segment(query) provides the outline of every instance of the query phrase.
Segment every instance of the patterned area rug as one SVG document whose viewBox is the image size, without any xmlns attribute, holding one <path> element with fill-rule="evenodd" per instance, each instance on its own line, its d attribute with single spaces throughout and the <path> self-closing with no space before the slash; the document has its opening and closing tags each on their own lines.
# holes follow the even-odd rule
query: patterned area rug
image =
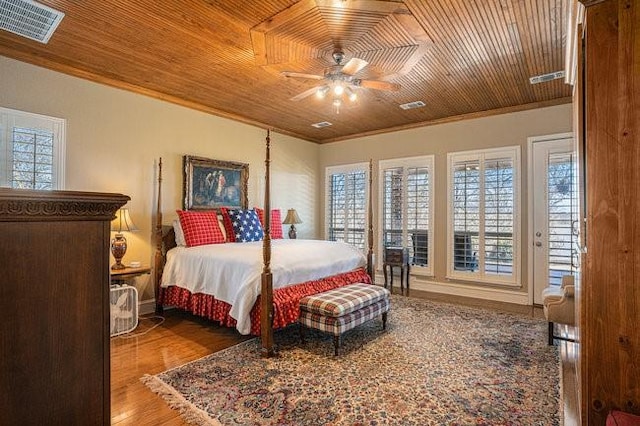
<svg viewBox="0 0 640 426">
<path fill-rule="evenodd" d="M 305 344 L 300 344 L 297 326 L 293 326 L 274 333 L 280 356 L 266 360 L 259 356 L 259 339 L 254 339 L 155 376 L 145 376 L 141 380 L 158 393 L 190 423 L 205 425 L 542 425 L 561 425 L 561 402 L 559 396 L 559 360 L 556 347 L 547 346 L 546 324 L 541 320 L 516 315 L 397 296 L 393 296 L 386 332 L 382 330 L 381 320 L 372 321 L 344 334 L 340 356 L 334 358 L 332 336 L 310 332 Z"/>
</svg>

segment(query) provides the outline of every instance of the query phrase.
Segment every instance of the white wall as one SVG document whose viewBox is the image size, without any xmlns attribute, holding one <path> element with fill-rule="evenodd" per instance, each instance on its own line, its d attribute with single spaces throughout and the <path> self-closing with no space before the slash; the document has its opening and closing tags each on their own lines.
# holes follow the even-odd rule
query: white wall
<svg viewBox="0 0 640 426">
<path fill-rule="evenodd" d="M 522 285 L 518 292 L 522 294 L 504 298 L 504 300 L 521 303 L 528 290 L 526 261 L 528 244 L 527 233 L 527 138 L 531 136 L 545 135 L 572 131 L 572 108 L 570 104 L 467 120 L 419 128 L 322 145 L 319 154 L 319 162 L 323 183 L 326 166 L 345 164 L 374 160 L 373 186 L 377 189 L 378 160 L 434 154 L 435 158 L 435 215 L 434 220 L 435 276 L 422 282 L 422 288 L 436 291 L 444 289 L 438 283 L 449 284 L 449 289 L 454 288 L 446 279 L 447 179 L 447 152 L 517 145 L 521 146 L 521 203 L 523 213 L 521 218 L 522 252 Z M 477 291 L 484 292 L 486 285 L 481 289 L 474 288 L 460 292 L 452 290 L 452 294 L 458 294 L 476 297 L 484 297 Z M 375 189 L 373 194 L 374 210 L 374 227 L 377 228 L 378 206 L 378 193 Z M 324 185 L 320 184 L 320 211 L 324 212 L 325 193 Z M 490 298 L 499 297 L 500 290 L 486 293 Z M 381 261 L 380 248 L 376 247 L 375 252 Z M 324 223 L 321 223 L 322 232 L 324 236 Z M 421 279 L 416 282 L 419 288 Z"/>
<path fill-rule="evenodd" d="M 67 119 L 66 190 L 124 193 L 132 198 L 128 205 L 134 222 L 142 231 L 128 235 L 129 247 L 124 261 L 139 260 L 150 265 L 155 245 L 152 236 L 156 197 L 157 162 L 159 157 L 163 157 L 163 208 L 166 224 L 176 217 L 175 210 L 182 207 L 182 156 L 187 154 L 216 159 L 249 163 L 249 206 L 263 206 L 265 130 L 144 96 L 62 74 L 0 56 L 0 106 Z M 319 173 L 317 163 L 318 145 L 281 134 L 272 134 L 272 208 L 280 207 L 285 215 L 287 209 L 295 206 L 304 223 L 297 226 L 299 237 L 315 238 L 318 234 L 317 183 Z M 152 297 L 149 277 L 138 284 L 143 287 L 144 298 Z"/>
</svg>

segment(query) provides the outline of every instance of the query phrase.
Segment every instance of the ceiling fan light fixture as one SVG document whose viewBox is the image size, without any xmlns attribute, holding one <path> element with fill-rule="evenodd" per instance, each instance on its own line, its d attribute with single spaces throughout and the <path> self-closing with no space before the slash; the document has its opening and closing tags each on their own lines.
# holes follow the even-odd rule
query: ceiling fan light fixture
<svg viewBox="0 0 640 426">
<path fill-rule="evenodd" d="M 291 77 L 308 79 L 313 80 L 325 80 L 320 85 L 306 90 L 290 99 L 293 101 L 298 101 L 314 94 L 315 92 L 317 99 L 323 99 L 331 92 L 332 105 L 335 109 L 336 115 L 347 100 L 353 103 L 357 101 L 358 97 L 355 89 L 361 87 L 367 89 L 390 91 L 399 91 L 402 87 L 398 84 L 382 80 L 364 80 L 354 77 L 369 64 L 366 60 L 353 57 L 344 64 L 345 56 L 341 50 L 335 50 L 332 55 L 335 65 L 325 69 L 324 75 L 303 73 L 295 71 L 281 71 L 281 75 L 289 78 Z"/>
<path fill-rule="evenodd" d="M 325 98 L 329 90 L 329 87 L 326 85 L 319 87 L 318 88 L 316 91 L 316 96 L 321 99 Z"/>
<path fill-rule="evenodd" d="M 351 102 L 355 102 L 357 99 L 357 94 L 349 87 L 348 86 L 345 90 L 345 92 L 348 98 Z"/>
<path fill-rule="evenodd" d="M 340 108 L 342 105 L 342 100 L 338 98 L 334 98 L 332 104 L 335 108 L 336 114 L 339 114 L 340 110 Z"/>
</svg>

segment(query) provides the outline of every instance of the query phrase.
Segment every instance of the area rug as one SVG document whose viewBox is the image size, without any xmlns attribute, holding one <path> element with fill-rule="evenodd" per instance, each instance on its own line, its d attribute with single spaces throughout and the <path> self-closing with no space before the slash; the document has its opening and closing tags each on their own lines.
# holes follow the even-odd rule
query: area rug
<svg viewBox="0 0 640 426">
<path fill-rule="evenodd" d="M 552 425 L 561 425 L 560 374 L 557 348 L 547 345 L 546 322 L 529 317 L 393 295 L 386 332 L 382 330 L 381 320 L 373 320 L 344 334 L 340 356 L 334 356 L 332 337 L 318 332 L 309 333 L 303 345 L 296 326 L 274 333 L 280 356 L 266 360 L 259 356 L 260 340 L 253 339 L 201 359 L 154 376 L 147 375 L 140 380 L 159 394 L 190 423 L 200 425 Z"/>
</svg>

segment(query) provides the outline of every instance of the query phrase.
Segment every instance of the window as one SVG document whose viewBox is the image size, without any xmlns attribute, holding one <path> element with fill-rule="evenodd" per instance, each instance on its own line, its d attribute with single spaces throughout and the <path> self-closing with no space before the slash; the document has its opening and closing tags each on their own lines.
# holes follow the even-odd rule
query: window
<svg viewBox="0 0 640 426">
<path fill-rule="evenodd" d="M 64 185 L 64 140 L 65 120 L 3 108 L 0 108 L 0 186 L 43 190 L 62 189 Z"/>
<path fill-rule="evenodd" d="M 579 262 L 577 258 L 579 252 L 578 229 L 578 189 L 575 174 L 576 161 L 574 152 L 549 152 L 547 159 L 547 204 L 548 250 L 548 283 L 552 285 L 560 285 L 562 275 L 575 273 L 574 266 Z"/>
<path fill-rule="evenodd" d="M 520 147 L 456 153 L 448 154 L 449 186 L 448 277 L 491 283 L 519 285 L 520 277 L 520 247 L 519 243 L 520 224 L 519 179 Z"/>
<path fill-rule="evenodd" d="M 327 210 L 326 219 L 326 239 L 334 241 L 344 241 L 364 250 L 366 245 L 368 189 L 369 188 L 368 175 L 369 163 L 360 163 L 346 166 L 335 166 L 326 168 L 326 206 Z"/>
<path fill-rule="evenodd" d="M 404 247 L 408 248 L 413 271 L 428 275 L 433 275 L 433 248 L 433 232 L 432 228 L 433 220 L 433 156 L 418 157 L 380 161 L 380 196 L 382 213 L 380 217 L 380 226 L 382 247 Z"/>
</svg>

